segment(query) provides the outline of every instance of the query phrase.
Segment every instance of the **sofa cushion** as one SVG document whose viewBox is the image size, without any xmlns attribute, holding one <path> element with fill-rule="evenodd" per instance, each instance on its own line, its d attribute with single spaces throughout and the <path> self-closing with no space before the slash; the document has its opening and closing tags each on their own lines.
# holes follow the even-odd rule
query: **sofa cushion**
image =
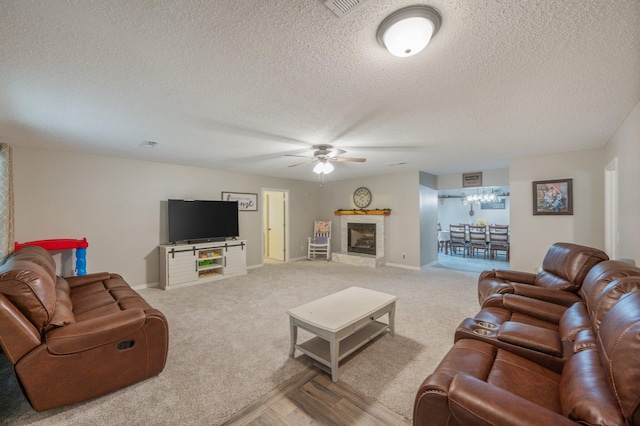
<svg viewBox="0 0 640 426">
<path fill-rule="evenodd" d="M 0 293 L 6 297 L 41 333 L 52 318 L 55 311 L 56 295 L 55 282 L 47 271 L 41 266 L 32 262 L 10 258 L 0 269 Z"/>
<path fill-rule="evenodd" d="M 593 315 L 594 301 L 601 295 L 603 288 L 607 286 L 613 281 L 619 278 L 630 276 L 640 276 L 640 268 L 625 262 L 613 260 L 608 260 L 597 264 L 590 270 L 585 279 L 579 293 L 582 300 L 587 306 L 590 315 Z"/>
<path fill-rule="evenodd" d="M 597 249 L 568 243 L 554 243 L 547 253 L 543 261 L 542 271 L 537 275 L 535 284 L 542 287 L 568 291 L 575 291 L 579 289 L 582 284 L 584 279 L 591 268 L 604 260 L 608 260 L 608 256 L 602 251 Z"/>
<path fill-rule="evenodd" d="M 73 313 L 73 306 L 69 294 L 62 289 L 56 287 L 56 301 L 54 314 L 49 324 L 45 327 L 45 331 L 51 330 L 53 328 L 75 323 L 75 317 Z"/>
<path fill-rule="evenodd" d="M 640 363 L 638 363 L 638 355 L 640 351 L 640 291 L 636 291 L 626 294 L 611 308 L 600 324 L 597 341 L 599 351 L 611 388 L 615 390 L 615 395 L 622 412 L 629 424 L 640 424 Z"/>
<path fill-rule="evenodd" d="M 560 384 L 560 401 L 562 408 L 562 414 L 576 421 L 591 425 L 621 425 L 625 423 L 615 398 L 607 381 L 605 371 L 597 351 L 594 348 L 577 353 L 565 364 Z"/>
<path fill-rule="evenodd" d="M 640 276 L 634 277 L 625 277 L 614 280 L 604 288 L 599 296 L 592 305 L 594 306 L 591 315 L 592 325 L 594 330 L 598 330 L 602 320 L 614 305 L 624 298 L 628 294 L 640 290 Z"/>
<path fill-rule="evenodd" d="M 39 246 L 26 246 L 14 252 L 10 255 L 10 258 L 29 261 L 39 265 L 54 279 L 56 276 L 56 265 L 50 253 L 45 249 Z"/>
<path fill-rule="evenodd" d="M 490 373 L 486 379 L 487 383 L 494 385 L 555 412 L 560 413 L 560 408 L 558 394 L 558 388 L 560 380 L 560 375 L 534 362 L 504 350 L 498 349 Z"/>
</svg>

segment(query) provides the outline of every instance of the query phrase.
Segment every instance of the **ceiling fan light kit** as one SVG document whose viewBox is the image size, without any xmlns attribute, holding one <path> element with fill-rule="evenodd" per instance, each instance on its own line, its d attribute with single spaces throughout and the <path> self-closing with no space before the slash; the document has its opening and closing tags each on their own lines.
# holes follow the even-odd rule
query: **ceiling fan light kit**
<svg viewBox="0 0 640 426">
<path fill-rule="evenodd" d="M 327 174 L 331 173 L 334 169 L 334 166 L 329 163 L 330 162 L 323 161 L 321 162 L 320 162 L 314 167 L 313 171 L 318 174 Z"/>
<path fill-rule="evenodd" d="M 317 174 L 323 175 L 331 173 L 334 169 L 334 167 L 330 162 L 365 162 L 366 158 L 355 158 L 339 157 L 339 155 L 346 153 L 346 151 L 338 148 L 334 149 L 332 145 L 322 144 L 322 145 L 313 145 L 314 152 L 312 157 L 290 154 L 286 156 L 307 158 L 307 161 L 290 165 L 289 167 L 293 167 L 305 164 L 317 163 L 313 170 Z"/>
<path fill-rule="evenodd" d="M 432 7 L 424 5 L 415 5 L 398 10 L 390 15 L 382 21 L 377 30 L 377 41 L 393 55 L 399 57 L 407 57 L 415 55 L 424 49 L 440 27 L 441 21 L 441 16 L 439 12 Z"/>
</svg>

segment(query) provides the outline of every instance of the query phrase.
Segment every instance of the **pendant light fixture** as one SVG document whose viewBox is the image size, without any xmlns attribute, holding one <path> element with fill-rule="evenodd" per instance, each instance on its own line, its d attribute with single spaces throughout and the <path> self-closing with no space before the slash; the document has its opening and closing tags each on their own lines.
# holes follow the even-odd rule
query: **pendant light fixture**
<svg viewBox="0 0 640 426">
<path fill-rule="evenodd" d="M 385 18 L 379 26 L 377 32 L 377 41 L 393 55 L 399 57 L 406 57 L 414 55 L 421 51 L 426 47 L 433 35 L 438 31 L 441 21 L 441 16 L 437 10 L 429 6 L 423 5 L 415 5 L 398 10 Z"/>
</svg>

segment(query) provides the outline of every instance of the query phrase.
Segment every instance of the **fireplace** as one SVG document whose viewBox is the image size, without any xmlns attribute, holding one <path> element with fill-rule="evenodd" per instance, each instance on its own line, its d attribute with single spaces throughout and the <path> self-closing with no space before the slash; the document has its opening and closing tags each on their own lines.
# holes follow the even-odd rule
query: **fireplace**
<svg viewBox="0 0 640 426">
<path fill-rule="evenodd" d="M 348 240 L 348 252 L 355 253 L 367 254 L 375 256 L 376 254 L 376 223 L 348 223 L 347 226 L 348 234 L 347 232 Z"/>
<path fill-rule="evenodd" d="M 340 251 L 332 251 L 332 260 L 339 262 L 362 266 L 366 266 L 375 268 L 384 266 L 386 263 L 385 249 L 386 237 L 386 219 L 387 215 L 377 214 L 356 214 L 354 215 L 341 215 L 340 224 Z M 365 234 L 366 238 L 361 240 L 358 244 L 359 234 Z M 356 231 L 351 231 L 352 227 Z"/>
</svg>

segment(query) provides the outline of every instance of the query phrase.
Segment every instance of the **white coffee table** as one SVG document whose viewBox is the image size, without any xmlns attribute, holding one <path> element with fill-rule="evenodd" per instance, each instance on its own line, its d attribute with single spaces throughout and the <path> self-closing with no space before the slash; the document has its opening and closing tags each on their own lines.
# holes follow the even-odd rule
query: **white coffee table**
<svg viewBox="0 0 640 426">
<path fill-rule="evenodd" d="M 313 301 L 289 310 L 291 339 L 290 356 L 293 357 L 296 349 L 309 356 L 320 363 L 330 368 L 333 382 L 338 382 L 338 365 L 340 361 L 388 329 L 390 334 L 394 336 L 394 324 L 396 296 L 368 289 L 357 287 L 352 287 L 347 289 Z M 297 345 L 297 331 L 299 327 L 318 336 Z M 383 323 L 375 320 L 388 313 L 388 324 Z"/>
</svg>

